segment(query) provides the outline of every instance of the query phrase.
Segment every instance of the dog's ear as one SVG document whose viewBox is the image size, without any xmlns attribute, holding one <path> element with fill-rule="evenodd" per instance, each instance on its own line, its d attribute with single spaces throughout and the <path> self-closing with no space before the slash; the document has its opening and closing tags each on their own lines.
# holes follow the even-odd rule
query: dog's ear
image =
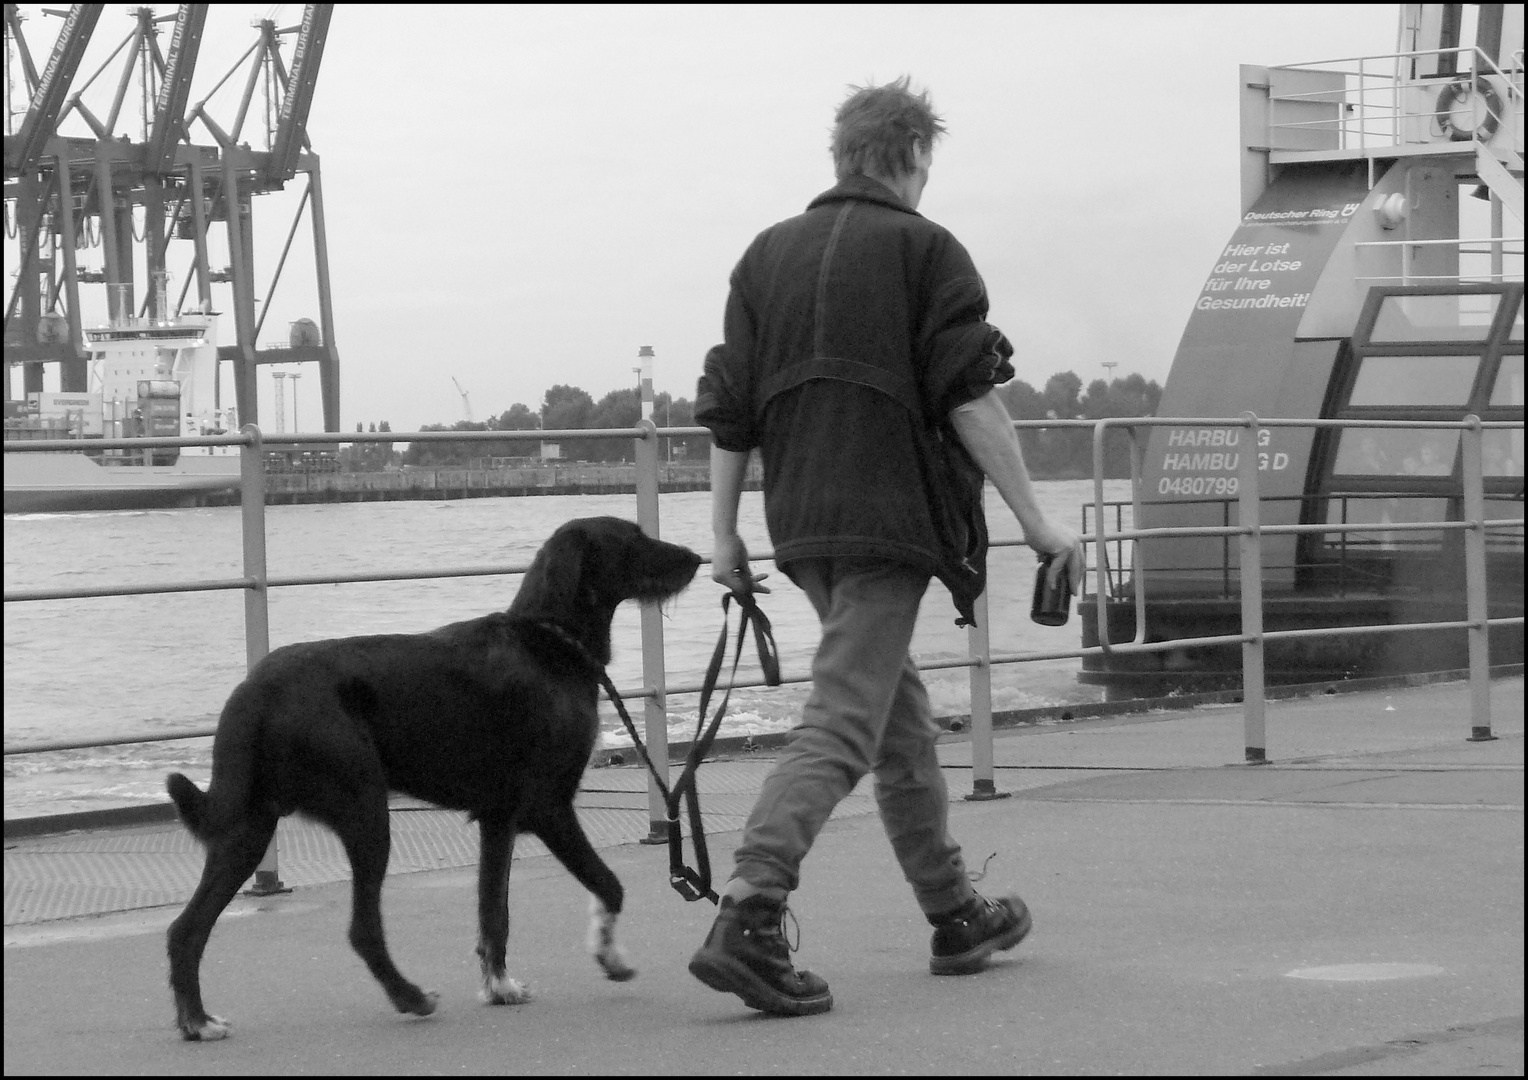
<svg viewBox="0 0 1528 1080">
<path fill-rule="evenodd" d="M 588 538 L 578 529 L 565 526 L 557 531 L 542 548 L 524 577 L 514 605 L 516 609 L 528 608 L 553 614 L 575 610 L 579 605 Z"/>
</svg>

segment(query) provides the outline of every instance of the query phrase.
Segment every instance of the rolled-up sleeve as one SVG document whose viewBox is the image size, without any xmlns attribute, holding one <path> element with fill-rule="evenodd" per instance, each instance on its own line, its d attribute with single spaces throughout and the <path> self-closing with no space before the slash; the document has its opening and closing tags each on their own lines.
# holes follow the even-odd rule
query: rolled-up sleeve
<svg viewBox="0 0 1528 1080">
<path fill-rule="evenodd" d="M 924 400 L 935 402 L 936 416 L 943 416 L 1013 378 L 1015 371 L 1010 359 L 1014 350 L 1001 331 L 988 323 L 982 323 L 948 335 L 940 364 L 936 365 L 939 378 L 937 386 Z"/>
<path fill-rule="evenodd" d="M 988 390 L 1011 379 L 1015 373 L 1010 360 L 1014 349 L 999 329 L 985 321 L 988 306 L 984 285 L 957 244 L 956 255 L 966 271 L 947 281 L 934 295 L 924 316 L 924 331 L 921 344 L 920 387 L 930 420 L 938 421 L 954 409 L 985 394 Z"/>
</svg>

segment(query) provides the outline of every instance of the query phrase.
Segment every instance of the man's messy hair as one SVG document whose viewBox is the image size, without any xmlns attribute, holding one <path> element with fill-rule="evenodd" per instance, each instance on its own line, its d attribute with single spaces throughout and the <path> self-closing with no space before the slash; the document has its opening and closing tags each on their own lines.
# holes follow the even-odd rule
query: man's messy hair
<svg viewBox="0 0 1528 1080">
<path fill-rule="evenodd" d="M 916 94 L 911 89 L 909 76 L 904 76 L 884 86 L 850 86 L 850 94 L 837 111 L 832 135 L 831 150 L 838 179 L 868 173 L 889 177 L 911 173 L 915 167 L 915 150 L 919 143 L 930 149 L 936 137 L 946 133 L 942 120 L 934 111 L 927 90 Z"/>
</svg>

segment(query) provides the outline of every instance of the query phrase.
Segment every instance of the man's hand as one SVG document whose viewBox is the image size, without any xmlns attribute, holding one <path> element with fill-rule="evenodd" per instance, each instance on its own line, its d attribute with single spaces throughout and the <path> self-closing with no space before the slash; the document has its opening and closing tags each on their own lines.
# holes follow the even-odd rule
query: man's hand
<svg viewBox="0 0 1528 1080">
<path fill-rule="evenodd" d="M 736 533 L 716 535 L 712 559 L 712 579 L 725 586 L 738 596 L 745 596 L 751 593 L 770 593 L 770 588 L 759 584 L 768 574 L 753 575 L 749 566 L 747 550 L 741 538 Z"/>
<path fill-rule="evenodd" d="M 1040 554 L 1050 554 L 1055 555 L 1047 573 L 1047 585 L 1052 588 L 1056 586 L 1062 572 L 1066 572 L 1074 593 L 1080 593 L 1085 567 L 1082 542 L 1078 534 L 1066 526 L 1057 524 L 1047 519 L 1042 519 L 1038 526 L 1027 531 L 1025 541 Z"/>
</svg>

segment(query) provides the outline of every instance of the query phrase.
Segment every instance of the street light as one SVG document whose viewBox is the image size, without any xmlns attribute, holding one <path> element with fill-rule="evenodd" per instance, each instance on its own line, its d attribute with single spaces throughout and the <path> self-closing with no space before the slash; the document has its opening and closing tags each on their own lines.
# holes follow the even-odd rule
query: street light
<svg viewBox="0 0 1528 1080">
<path fill-rule="evenodd" d="M 288 377 L 291 381 L 292 387 L 293 413 L 293 432 L 300 432 L 301 428 L 298 407 L 297 380 L 302 376 L 300 372 L 288 373 Z"/>
</svg>

